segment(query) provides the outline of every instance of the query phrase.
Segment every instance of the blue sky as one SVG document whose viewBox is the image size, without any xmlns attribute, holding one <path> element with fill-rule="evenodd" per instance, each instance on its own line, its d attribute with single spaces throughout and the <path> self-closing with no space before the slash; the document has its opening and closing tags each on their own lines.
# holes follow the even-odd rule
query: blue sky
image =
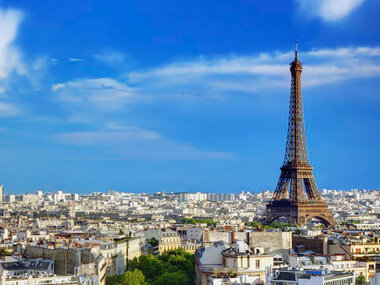
<svg viewBox="0 0 380 285">
<path fill-rule="evenodd" d="M 0 181 L 9 192 L 54 191 L 58 189 L 73 192 L 105 191 L 112 189 L 127 191 L 187 191 L 236 192 L 242 189 L 257 191 L 275 188 L 284 156 L 289 96 L 289 62 L 293 59 L 293 41 L 299 40 L 299 56 L 304 65 L 303 86 L 305 116 L 309 153 L 319 188 L 340 189 L 363 188 L 379 188 L 379 147 L 380 31 L 379 27 L 380 2 L 375 0 L 292 0 L 270 1 L 237 0 L 199 1 L 21 1 L 0 1 L 0 154 L 1 158 Z"/>
</svg>

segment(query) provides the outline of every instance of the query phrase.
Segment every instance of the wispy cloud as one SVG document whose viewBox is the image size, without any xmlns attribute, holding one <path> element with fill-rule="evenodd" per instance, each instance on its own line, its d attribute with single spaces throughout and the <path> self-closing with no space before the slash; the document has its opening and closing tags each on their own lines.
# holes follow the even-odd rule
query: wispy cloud
<svg viewBox="0 0 380 285">
<path fill-rule="evenodd" d="M 121 108 L 126 101 L 132 96 L 132 88 L 123 83 L 111 78 L 98 78 L 94 79 L 78 79 L 66 82 L 54 84 L 51 89 L 57 97 L 59 101 L 66 103 L 90 105 L 94 105 L 104 110 L 112 110 Z"/>
<path fill-rule="evenodd" d="M 10 117 L 14 117 L 20 114 L 21 112 L 20 108 L 16 105 L 11 103 L 5 102 L 0 102 L 0 116 L 1 118 Z"/>
<path fill-rule="evenodd" d="M 326 21 L 332 22 L 335 21 L 340 20 L 346 17 L 350 14 L 364 2 L 364 0 L 296 0 L 301 9 L 301 12 L 314 17 L 319 17 Z"/>
<path fill-rule="evenodd" d="M 93 106 L 101 110 L 122 110 L 128 103 L 149 100 L 189 100 L 211 98 L 222 98 L 238 92 L 246 93 L 248 95 L 263 93 L 267 90 L 272 90 L 289 88 L 289 62 L 294 58 L 294 52 L 274 52 L 248 56 L 239 56 L 235 55 L 213 58 L 202 57 L 193 60 L 173 62 L 169 64 L 148 69 L 129 72 L 123 80 L 110 78 L 80 79 L 58 83 L 52 86 L 52 90 L 59 100 L 64 103 L 81 105 L 87 108 Z M 314 49 L 300 53 L 300 59 L 304 62 L 303 81 L 303 86 L 307 88 L 355 79 L 375 77 L 380 76 L 380 47 L 342 47 L 333 49 Z"/>
<path fill-rule="evenodd" d="M 214 58 L 203 57 L 187 61 L 178 61 L 144 70 L 136 70 L 117 80 L 112 78 L 83 78 L 55 84 L 50 88 L 54 96 L 67 112 L 66 122 L 80 124 L 81 131 L 61 133 L 55 136 L 59 142 L 70 145 L 77 149 L 89 147 L 94 148 L 99 155 L 96 159 L 138 159 L 142 158 L 159 159 L 219 159 L 233 157 L 228 153 L 199 149 L 191 144 L 178 141 L 151 130 L 129 125 L 127 120 L 129 108 L 136 103 L 170 100 L 175 101 L 219 99 L 239 93 L 248 96 L 256 94 L 267 94 L 266 90 L 277 91 L 271 93 L 288 94 L 281 92 L 289 89 L 289 62 L 294 58 L 294 52 L 276 52 L 247 56 L 230 56 Z M 298 58 L 305 63 L 303 67 L 303 85 L 308 88 L 356 79 L 375 77 L 380 77 L 380 47 L 344 47 L 333 49 L 315 49 L 300 53 Z M 113 120 L 122 122 L 117 125 Z"/>
<path fill-rule="evenodd" d="M 36 56 L 31 60 L 26 60 L 22 55 L 22 51 L 15 43 L 23 17 L 23 13 L 19 10 L 11 9 L 0 9 L 0 90 L 2 101 L 0 104 L 0 117 L 12 117 L 22 115 L 24 110 L 23 106 L 23 101 L 18 99 L 22 97 L 21 93 L 25 90 L 38 90 L 40 87 L 40 83 L 47 65 L 47 57 Z"/>
<path fill-rule="evenodd" d="M 259 93 L 265 90 L 271 90 L 289 87 L 289 63 L 294 56 L 292 52 L 274 52 L 248 56 L 233 56 L 217 58 L 207 58 L 203 57 L 195 60 L 177 62 L 147 70 L 131 72 L 127 76 L 130 84 L 134 84 L 136 92 L 143 94 L 149 94 L 153 98 L 157 97 L 178 98 L 186 99 L 190 98 L 227 96 L 232 92 Z M 345 47 L 333 49 L 316 49 L 300 53 L 300 59 L 304 62 L 303 87 L 309 87 L 359 78 L 380 77 L 380 47 Z"/>
<path fill-rule="evenodd" d="M 0 117 L 14 117 L 21 114 L 21 108 L 15 104 L 8 94 L 8 89 L 10 82 L 11 75 L 21 76 L 25 76 L 27 72 L 23 63 L 22 62 L 20 52 L 18 48 L 14 44 L 22 18 L 22 14 L 20 11 L 11 9 L 7 10 L 0 9 L 0 91 L 2 99 L 0 103 Z"/>
<path fill-rule="evenodd" d="M 0 10 L 0 74 L 0 80 L 6 79 L 10 73 L 14 72 L 22 74 L 26 72 L 25 71 L 22 62 L 21 64 L 20 54 L 17 48 L 13 44 L 17 34 L 18 30 L 22 17 L 21 12 L 16 10 Z"/>
<path fill-rule="evenodd" d="M 74 145 L 78 147 L 91 147 L 97 149 L 98 156 L 84 157 L 78 157 L 81 159 L 114 159 L 121 160 L 140 159 L 191 160 L 214 159 L 221 159 L 232 158 L 231 154 L 222 152 L 202 150 L 198 149 L 191 144 L 181 143 L 164 137 L 156 132 L 135 127 L 112 124 L 108 124 L 106 127 L 100 130 L 64 133 L 57 134 L 55 138 L 61 143 L 70 145 Z"/>
<path fill-rule="evenodd" d="M 107 129 L 104 131 L 87 131 L 66 133 L 59 136 L 62 142 L 71 144 L 82 145 L 90 145 L 105 144 L 118 145 L 123 144 L 127 142 L 134 141 L 156 141 L 161 139 L 161 136 L 155 132 L 134 127 L 126 127 L 121 130 L 117 130 Z"/>
<path fill-rule="evenodd" d="M 97 79 L 81 79 L 55 84 L 50 88 L 58 101 L 62 103 L 69 114 L 67 120 L 71 123 L 80 123 L 82 127 L 90 129 L 83 131 L 60 133 L 55 136 L 55 140 L 63 144 L 71 145 L 77 149 L 82 147 L 89 148 L 95 148 L 98 155 L 89 157 L 75 156 L 75 159 L 115 159 L 119 160 L 140 159 L 157 159 L 190 160 L 213 159 L 225 159 L 233 156 L 228 153 L 199 149 L 191 144 L 179 142 L 173 139 L 169 139 L 154 131 L 110 121 L 110 117 L 118 113 L 124 113 L 126 109 L 124 107 L 128 102 L 128 100 L 134 100 L 134 89 L 123 83 L 110 78 L 99 78 Z M 103 128 L 98 127 L 103 124 Z"/>
<path fill-rule="evenodd" d="M 380 47 L 342 47 L 344 48 L 328 49 L 324 49 L 312 50 L 306 53 L 306 55 L 308 55 L 318 57 L 344 57 L 348 58 L 363 57 L 367 58 L 376 57 L 380 56 Z"/>
<path fill-rule="evenodd" d="M 111 65 L 121 64 L 125 59 L 125 54 L 123 53 L 111 50 L 106 50 L 101 53 L 95 54 L 94 57 L 97 60 L 101 62 Z"/>
<path fill-rule="evenodd" d="M 71 62 L 82 62 L 85 60 L 82 58 L 69 58 L 68 60 Z"/>
</svg>

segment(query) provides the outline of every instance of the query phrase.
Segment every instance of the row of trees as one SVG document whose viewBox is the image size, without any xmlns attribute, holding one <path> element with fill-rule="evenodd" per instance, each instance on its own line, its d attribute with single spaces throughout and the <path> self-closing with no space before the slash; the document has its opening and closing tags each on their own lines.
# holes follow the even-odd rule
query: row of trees
<svg viewBox="0 0 380 285">
<path fill-rule="evenodd" d="M 183 223 L 186 224 L 193 224 L 204 223 L 208 225 L 209 226 L 216 226 L 216 222 L 212 219 L 208 218 L 204 219 L 185 218 L 184 217 Z"/>
<path fill-rule="evenodd" d="M 268 225 L 263 225 L 259 222 L 257 221 L 256 221 L 249 223 L 245 223 L 246 226 L 249 226 L 258 229 L 284 229 L 288 227 L 294 227 L 297 225 L 287 223 L 274 221 L 270 224 Z"/>
<path fill-rule="evenodd" d="M 151 255 L 143 255 L 130 261 L 128 266 L 128 270 L 124 275 L 112 276 L 107 277 L 107 285 L 178 285 L 193 284 L 195 276 L 195 255 L 187 252 L 182 249 L 177 249 L 166 252 L 158 257 Z"/>
<path fill-rule="evenodd" d="M 278 229 L 282 230 L 286 229 L 290 227 L 296 227 L 297 225 L 295 224 L 282 222 L 274 221 L 268 225 L 263 225 L 259 222 L 257 221 L 253 221 L 255 222 L 246 222 L 245 225 L 248 226 L 261 230 L 264 229 Z M 323 229 L 325 228 L 325 225 L 321 223 L 321 224 L 314 225 L 315 227 Z"/>
</svg>

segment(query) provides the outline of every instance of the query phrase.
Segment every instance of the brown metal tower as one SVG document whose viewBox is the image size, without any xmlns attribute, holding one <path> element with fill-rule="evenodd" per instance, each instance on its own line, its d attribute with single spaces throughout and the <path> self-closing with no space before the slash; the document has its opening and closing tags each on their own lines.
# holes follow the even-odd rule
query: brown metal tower
<svg viewBox="0 0 380 285">
<path fill-rule="evenodd" d="M 281 174 L 272 199 L 267 205 L 266 214 L 266 222 L 269 223 L 274 220 L 281 217 L 285 217 L 289 222 L 299 224 L 306 224 L 309 219 L 316 218 L 322 221 L 327 227 L 335 224 L 334 220 L 319 192 L 312 172 L 313 168 L 310 164 L 308 156 L 305 131 L 304 122 L 301 83 L 302 64 L 297 57 L 297 42 L 295 48 L 295 60 L 290 64 L 291 80 L 291 88 L 289 114 L 288 128 L 286 148 L 284 163 L 281 169 Z"/>
</svg>

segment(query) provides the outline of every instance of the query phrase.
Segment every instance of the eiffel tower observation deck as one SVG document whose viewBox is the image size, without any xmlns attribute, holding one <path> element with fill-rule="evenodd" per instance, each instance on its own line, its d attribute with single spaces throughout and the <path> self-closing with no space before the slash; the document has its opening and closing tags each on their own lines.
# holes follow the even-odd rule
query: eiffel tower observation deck
<svg viewBox="0 0 380 285">
<path fill-rule="evenodd" d="M 287 139 L 284 163 L 281 168 L 281 173 L 272 200 L 267 204 L 267 208 L 265 214 L 267 223 L 282 217 L 289 221 L 287 222 L 305 225 L 312 218 L 318 219 L 327 226 L 333 226 L 335 222 L 325 202 L 322 198 L 317 187 L 312 171 L 313 169 L 309 161 L 304 123 L 302 92 L 301 80 L 302 64 L 298 59 L 297 42 L 295 48 L 295 57 L 293 61 L 290 65 L 291 79 L 291 87 Z"/>
</svg>

